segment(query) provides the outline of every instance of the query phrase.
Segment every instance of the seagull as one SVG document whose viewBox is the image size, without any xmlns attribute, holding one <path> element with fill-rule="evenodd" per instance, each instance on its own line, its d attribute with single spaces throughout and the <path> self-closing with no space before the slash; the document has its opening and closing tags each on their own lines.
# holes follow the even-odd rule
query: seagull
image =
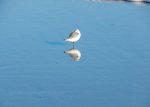
<svg viewBox="0 0 150 107">
<path fill-rule="evenodd" d="M 81 52 L 77 49 L 72 48 L 72 49 L 65 51 L 63 52 L 65 53 L 71 57 L 74 61 L 79 61 L 81 57 Z"/>
<path fill-rule="evenodd" d="M 65 41 L 74 43 L 77 42 L 80 38 L 81 37 L 81 33 L 79 29 L 76 29 L 76 30 L 71 33 L 70 32 L 69 38 L 68 36 L 65 40 L 64 38 Z"/>
</svg>

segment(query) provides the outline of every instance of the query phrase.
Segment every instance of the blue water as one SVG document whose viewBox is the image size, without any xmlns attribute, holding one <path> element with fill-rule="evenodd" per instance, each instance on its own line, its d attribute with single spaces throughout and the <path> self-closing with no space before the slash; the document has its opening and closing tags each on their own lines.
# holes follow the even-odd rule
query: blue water
<svg viewBox="0 0 150 107">
<path fill-rule="evenodd" d="M 150 107 L 150 51 L 150 6 L 138 6 L 133 4 L 119 3 L 94 3 L 81 0 L 62 0 L 60 1 L 54 0 L 0 0 L 0 107 Z M 81 29 L 82 36 L 79 42 L 74 45 L 81 52 L 82 56 L 79 62 L 73 60 L 68 56 L 63 52 L 72 48 L 72 44 L 64 42 L 64 38 L 68 36 L 70 32 L 77 28 Z"/>
</svg>

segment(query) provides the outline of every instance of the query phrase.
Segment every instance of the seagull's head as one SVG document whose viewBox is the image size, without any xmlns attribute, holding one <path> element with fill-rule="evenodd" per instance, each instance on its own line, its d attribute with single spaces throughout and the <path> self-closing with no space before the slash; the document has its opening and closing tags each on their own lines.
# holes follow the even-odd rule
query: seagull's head
<svg viewBox="0 0 150 107">
<path fill-rule="evenodd" d="M 80 30 L 78 29 L 76 29 L 75 32 L 80 33 Z"/>
</svg>

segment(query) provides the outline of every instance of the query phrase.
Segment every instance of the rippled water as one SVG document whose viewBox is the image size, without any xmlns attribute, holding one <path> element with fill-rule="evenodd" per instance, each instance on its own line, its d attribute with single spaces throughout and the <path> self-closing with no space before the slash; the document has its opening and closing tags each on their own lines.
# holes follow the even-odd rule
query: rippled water
<svg viewBox="0 0 150 107">
<path fill-rule="evenodd" d="M 130 3 L 102 3 L 90 2 L 82 0 L 60 0 L 62 1 L 50 0 L 1 0 L 0 3 L 0 77 L 0 107 L 70 107 L 149 107 L 150 91 L 149 93 L 150 87 L 150 40 L 150 6 L 141 6 Z M 80 41 L 75 44 L 75 49 L 79 50 L 81 54 L 80 61 L 74 61 L 71 57 L 63 52 L 72 49 L 72 44 L 64 42 L 64 38 L 77 28 L 80 28 L 82 35 Z"/>
</svg>

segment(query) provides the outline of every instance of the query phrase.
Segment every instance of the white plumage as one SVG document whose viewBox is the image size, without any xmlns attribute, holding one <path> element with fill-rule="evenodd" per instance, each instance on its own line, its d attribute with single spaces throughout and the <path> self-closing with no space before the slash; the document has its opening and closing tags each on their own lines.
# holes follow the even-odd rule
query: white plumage
<svg viewBox="0 0 150 107">
<path fill-rule="evenodd" d="M 81 33 L 79 29 L 76 29 L 74 32 L 70 33 L 69 37 L 66 38 L 65 41 L 72 42 L 73 42 L 73 43 L 78 41 L 80 39 L 81 35 Z"/>
</svg>

